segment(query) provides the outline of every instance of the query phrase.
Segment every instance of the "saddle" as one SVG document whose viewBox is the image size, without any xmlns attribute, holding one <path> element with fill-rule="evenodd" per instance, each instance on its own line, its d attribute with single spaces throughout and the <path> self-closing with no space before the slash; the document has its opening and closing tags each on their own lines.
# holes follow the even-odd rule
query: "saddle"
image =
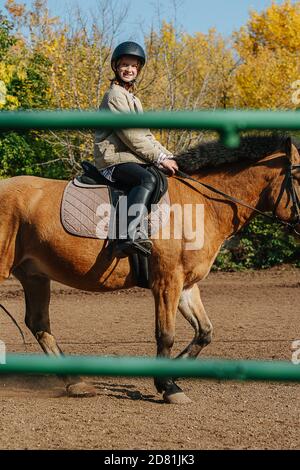
<svg viewBox="0 0 300 470">
<path fill-rule="evenodd" d="M 106 239 L 110 239 L 112 234 L 116 233 L 116 228 L 118 220 L 118 201 L 121 196 L 126 196 L 130 188 L 109 181 L 101 175 L 97 168 L 88 161 L 82 162 L 83 174 L 77 177 L 72 181 L 68 183 L 63 196 L 61 207 L 61 218 L 62 224 L 66 231 L 74 235 L 91 238 Z M 158 169 L 151 165 L 145 165 L 147 169 L 155 176 L 157 183 L 150 202 L 149 201 L 148 214 L 152 208 L 151 216 L 148 220 L 149 229 L 152 235 L 156 233 L 169 220 L 170 204 L 168 192 L 168 184 L 166 176 Z M 139 287 L 149 288 L 149 272 L 148 259 L 139 254 L 133 254 L 129 256 L 129 260 Z"/>
</svg>

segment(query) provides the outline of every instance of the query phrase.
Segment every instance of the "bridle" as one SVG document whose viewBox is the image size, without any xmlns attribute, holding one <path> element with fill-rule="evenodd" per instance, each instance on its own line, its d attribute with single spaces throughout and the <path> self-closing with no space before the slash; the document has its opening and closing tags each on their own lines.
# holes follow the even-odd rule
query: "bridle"
<svg viewBox="0 0 300 470">
<path fill-rule="evenodd" d="M 293 175 L 293 170 L 300 169 L 300 164 L 294 164 L 289 163 L 286 174 L 277 199 L 273 211 L 273 216 L 278 219 L 279 222 L 284 224 L 288 226 L 295 234 L 300 235 L 297 231 L 295 227 L 300 223 L 300 199 L 294 184 L 295 177 Z M 279 219 L 275 214 L 278 206 L 282 198 L 285 191 L 290 199 L 292 200 L 292 210 L 293 218 L 292 222 L 284 222 Z"/>
<path fill-rule="evenodd" d="M 300 199 L 294 184 L 294 177 L 292 173 L 293 169 L 300 169 L 300 164 L 294 164 L 289 163 L 286 174 L 277 199 L 271 215 L 267 214 L 237 198 L 227 194 L 220 190 L 208 184 L 199 181 L 180 170 L 176 170 L 176 177 L 177 175 L 182 182 L 181 178 L 190 180 L 223 197 L 230 201 L 243 206 L 255 212 L 272 221 L 280 224 L 292 231 L 297 235 L 300 236 L 300 232 L 296 231 L 296 227 L 300 222 Z M 292 201 L 292 208 L 293 220 L 290 222 L 283 221 L 276 215 L 276 211 L 285 192 Z M 191 187 L 196 190 L 192 185 Z"/>
</svg>

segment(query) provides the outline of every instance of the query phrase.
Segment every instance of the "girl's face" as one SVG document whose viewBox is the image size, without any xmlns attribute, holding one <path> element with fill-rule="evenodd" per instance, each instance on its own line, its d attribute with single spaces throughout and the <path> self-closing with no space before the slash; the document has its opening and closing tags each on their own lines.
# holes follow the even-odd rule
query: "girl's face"
<svg viewBox="0 0 300 470">
<path fill-rule="evenodd" d="M 119 61 L 117 67 L 117 71 L 119 76 L 123 81 L 128 83 L 132 81 L 137 77 L 139 70 L 140 67 L 138 59 L 132 56 L 128 55 L 129 56 L 123 56 Z"/>
</svg>

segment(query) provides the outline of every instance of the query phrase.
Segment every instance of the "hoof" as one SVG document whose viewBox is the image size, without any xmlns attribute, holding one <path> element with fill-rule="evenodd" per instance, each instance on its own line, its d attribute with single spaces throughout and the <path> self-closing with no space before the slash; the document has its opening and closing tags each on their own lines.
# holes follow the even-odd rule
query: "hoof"
<svg viewBox="0 0 300 470">
<path fill-rule="evenodd" d="M 192 400 L 186 396 L 183 392 L 179 392 L 177 393 L 166 395 L 168 394 L 164 393 L 163 398 L 165 402 L 165 403 L 172 404 L 185 404 L 192 403 Z"/>
<path fill-rule="evenodd" d="M 67 391 L 67 395 L 70 397 L 80 398 L 91 397 L 96 396 L 96 389 L 91 385 L 86 384 L 88 383 L 83 382 L 79 382 L 77 383 L 68 385 L 66 389 Z"/>
</svg>

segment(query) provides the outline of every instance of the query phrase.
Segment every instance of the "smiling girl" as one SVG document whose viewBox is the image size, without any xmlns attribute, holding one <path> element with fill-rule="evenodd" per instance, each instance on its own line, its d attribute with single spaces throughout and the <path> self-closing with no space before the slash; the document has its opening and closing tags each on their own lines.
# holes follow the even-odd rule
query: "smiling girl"
<svg viewBox="0 0 300 470">
<path fill-rule="evenodd" d="M 178 168 L 173 156 L 170 152 L 157 141 L 149 129 L 111 129 L 109 130 L 98 130 L 95 135 L 94 153 L 96 166 L 107 179 L 113 182 L 120 182 L 126 185 L 129 190 L 127 198 L 127 212 L 133 204 L 139 204 L 140 209 L 137 216 L 128 216 L 126 232 L 120 233 L 116 253 L 120 257 L 133 253 L 139 252 L 147 256 L 151 253 L 152 243 L 145 234 L 138 230 L 139 224 L 143 218 L 156 183 L 154 176 L 145 168 L 145 164 L 152 163 L 173 176 Z M 115 75 L 111 82 L 110 87 L 105 94 L 99 109 L 104 110 L 109 110 L 116 113 L 126 112 L 143 113 L 141 101 L 133 94 L 135 82 L 146 61 L 145 53 L 142 47 L 134 42 L 126 41 L 117 46 L 112 55 L 111 66 Z"/>
</svg>

